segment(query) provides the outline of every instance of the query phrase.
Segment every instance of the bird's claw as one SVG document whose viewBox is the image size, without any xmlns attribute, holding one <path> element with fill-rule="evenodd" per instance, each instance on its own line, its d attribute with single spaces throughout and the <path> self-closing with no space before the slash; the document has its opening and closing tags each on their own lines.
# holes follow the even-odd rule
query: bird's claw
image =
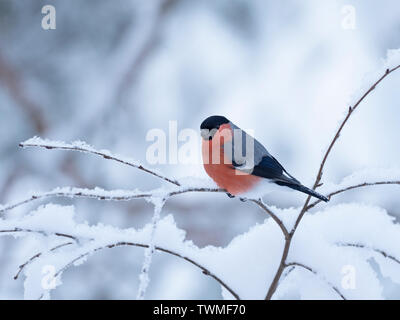
<svg viewBox="0 0 400 320">
<path fill-rule="evenodd" d="M 229 198 L 235 198 L 235 196 L 228 192 L 226 193 Z"/>
</svg>

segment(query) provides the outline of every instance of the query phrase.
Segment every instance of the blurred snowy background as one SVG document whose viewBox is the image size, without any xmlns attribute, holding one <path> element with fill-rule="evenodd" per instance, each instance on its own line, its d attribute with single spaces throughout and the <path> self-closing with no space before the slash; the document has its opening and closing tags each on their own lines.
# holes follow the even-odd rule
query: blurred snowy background
<svg viewBox="0 0 400 320">
<path fill-rule="evenodd" d="M 215 1 L 173 0 L 140 1 L 136 0 L 68 0 L 28 1 L 0 0 L 0 203 L 7 203 L 25 196 L 32 190 L 46 191 L 58 186 L 117 188 L 146 190 L 160 185 L 160 181 L 142 172 L 88 155 L 56 151 L 18 149 L 18 143 L 34 135 L 66 141 L 81 139 L 93 145 L 146 162 L 146 133 L 153 128 L 168 130 L 169 120 L 178 120 L 178 129 L 191 128 L 198 130 L 201 120 L 212 114 L 222 114 L 244 129 L 253 129 L 256 136 L 296 178 L 306 185 L 312 185 L 323 153 L 349 105 L 358 95 L 366 77 L 380 67 L 387 50 L 400 47 L 400 6 L 398 0 L 316 1 L 219 0 Z M 328 162 L 323 180 L 336 183 L 349 173 L 367 168 L 398 167 L 400 106 L 399 99 L 400 73 L 394 73 L 364 101 L 345 129 Z M 173 213 L 179 228 L 186 230 L 187 238 L 199 246 L 225 246 L 236 236 L 265 219 L 265 214 L 252 204 L 229 199 L 225 194 L 186 194 L 169 200 L 162 214 Z M 69 269 L 63 276 L 63 284 L 52 293 L 53 298 L 101 299 L 134 298 L 138 287 L 138 275 L 143 259 L 143 250 L 138 248 L 118 248 L 97 253 L 81 266 Z M 221 298 L 219 285 L 185 262 L 157 253 L 150 273 L 151 281 L 146 298 L 157 299 Z M 141 227 L 151 219 L 152 206 L 144 201 L 121 203 L 99 202 L 95 200 L 51 200 L 56 203 L 76 205 L 78 221 L 100 222 L 119 227 Z M 0 241 L 0 299 L 23 298 L 23 277 L 15 282 L 12 278 L 19 265 L 34 250 L 25 239 L 2 237 Z M 385 186 L 357 190 L 335 198 L 332 202 L 357 202 L 382 206 L 394 217 L 400 217 L 398 186 Z M 265 199 L 267 203 L 281 207 L 299 206 L 305 198 L 301 193 L 271 193 Z M 206 176 L 200 165 L 162 165 L 158 169 L 173 176 Z M 43 30 L 41 8 L 49 3 L 56 8 L 56 30 Z M 385 298 L 400 298 L 400 288 L 389 281 L 385 281 Z M 15 209 L 13 215 L 24 214 L 36 204 Z M 354 25 L 348 25 L 348 6 L 354 9 Z"/>
</svg>

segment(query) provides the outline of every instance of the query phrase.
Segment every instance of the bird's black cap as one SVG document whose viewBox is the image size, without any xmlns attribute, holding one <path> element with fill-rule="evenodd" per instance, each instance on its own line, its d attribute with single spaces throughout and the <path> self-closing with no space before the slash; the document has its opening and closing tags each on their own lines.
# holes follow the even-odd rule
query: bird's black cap
<svg viewBox="0 0 400 320">
<path fill-rule="evenodd" d="M 200 129 L 206 129 L 210 130 L 214 129 L 218 129 L 222 124 L 229 123 L 229 120 L 226 118 L 222 116 L 214 115 L 216 116 L 211 116 L 205 119 L 201 124 Z"/>
</svg>

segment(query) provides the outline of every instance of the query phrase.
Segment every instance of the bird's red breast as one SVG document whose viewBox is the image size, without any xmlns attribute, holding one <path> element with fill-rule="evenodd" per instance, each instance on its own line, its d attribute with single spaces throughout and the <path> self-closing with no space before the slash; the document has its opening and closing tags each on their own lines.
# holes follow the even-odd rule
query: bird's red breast
<svg viewBox="0 0 400 320">
<path fill-rule="evenodd" d="M 219 187 L 224 189 L 233 195 L 239 195 L 249 191 L 261 180 L 261 178 L 247 173 L 239 172 L 233 167 L 232 162 L 224 153 L 223 144 L 232 140 L 232 130 L 229 124 L 225 124 L 220 126 L 219 130 L 215 134 L 212 140 L 202 140 L 202 150 L 203 164 L 206 172 L 215 182 Z"/>
</svg>

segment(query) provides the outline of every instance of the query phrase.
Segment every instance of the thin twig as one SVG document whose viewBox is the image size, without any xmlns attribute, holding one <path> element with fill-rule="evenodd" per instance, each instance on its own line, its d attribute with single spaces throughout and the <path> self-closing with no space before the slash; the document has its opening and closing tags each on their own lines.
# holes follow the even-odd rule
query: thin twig
<svg viewBox="0 0 400 320">
<path fill-rule="evenodd" d="M 352 114 L 357 108 L 363 100 L 367 97 L 369 93 L 373 91 L 379 83 L 391 73 L 400 68 L 400 65 L 399 65 L 391 69 L 387 69 L 383 75 L 368 89 L 354 105 L 349 107 L 348 111 L 346 116 L 339 127 L 324 156 L 319 169 L 313 188 L 315 190 L 319 184 L 323 174 L 323 170 L 328 157 L 334 145 L 340 136 L 342 130 Z"/>
<path fill-rule="evenodd" d="M 213 278 L 223 286 L 227 290 L 238 300 L 240 300 L 239 295 L 235 292 L 222 280 L 217 276 L 210 271 L 205 267 L 188 257 L 183 256 L 173 251 L 159 246 L 155 246 L 155 250 L 156 250 L 170 254 L 185 260 L 189 262 L 199 268 L 200 268 L 203 273 Z M 133 246 L 145 248 L 149 248 L 149 245 L 145 244 L 129 242 L 118 242 L 116 243 L 100 247 L 82 254 L 78 257 L 73 260 L 58 271 L 54 276 L 55 278 L 66 269 L 73 265 L 77 261 L 89 255 L 94 252 L 107 248 L 112 248 L 125 245 L 129 246 Z M 0 229 L 0 233 L 12 233 L 19 232 L 36 233 L 41 234 L 46 236 L 51 235 L 55 235 L 60 237 L 64 237 L 74 239 L 76 243 L 79 243 L 79 239 L 75 236 L 68 234 L 58 232 L 50 233 L 45 231 L 28 229 L 14 228 L 15 229 L 1 230 Z M 31 257 L 29 260 L 20 266 L 20 270 L 14 278 L 16 279 L 24 267 L 35 259 L 41 256 L 43 252 L 40 252 Z M 63 246 L 68 245 L 73 243 L 69 242 L 56 246 L 49 251 L 53 251 Z"/>
<path fill-rule="evenodd" d="M 41 139 L 41 143 L 31 143 L 23 142 L 18 145 L 21 147 L 39 147 L 49 149 L 58 149 L 82 152 L 93 154 L 104 157 L 102 158 L 113 160 L 118 162 L 141 170 L 152 175 L 162 179 L 168 182 L 177 186 L 182 186 L 177 180 L 172 179 L 146 168 L 141 165 L 120 157 L 112 154 L 109 152 L 104 152 L 100 150 L 97 150 L 89 146 L 79 146 L 71 144 L 66 144 L 60 145 L 51 141 L 46 143 L 47 142 Z M 171 192 L 170 196 L 186 192 L 226 192 L 222 189 L 214 188 L 189 188 L 192 190 L 184 191 L 179 191 Z M 20 202 L 11 206 L 0 209 L 0 213 L 31 201 L 36 199 L 31 198 Z M 272 217 L 271 212 L 268 208 L 259 201 L 257 200 L 252 202 L 255 203 L 268 214 Z M 118 199 L 99 199 L 102 200 L 120 200 Z M 285 237 L 287 236 L 284 232 Z M 274 220 L 278 222 L 275 218 Z"/>
<path fill-rule="evenodd" d="M 282 221 L 276 216 L 276 214 L 263 203 L 262 199 L 257 199 L 259 200 L 253 199 L 249 199 L 249 201 L 256 203 L 259 207 L 263 209 L 267 214 L 271 216 L 271 217 L 277 224 L 280 228 L 282 232 L 284 235 L 285 239 L 289 237 L 289 233 L 287 229 L 284 225 Z"/>
<path fill-rule="evenodd" d="M 0 230 L 0 233 L 35 233 L 40 234 L 44 236 L 53 235 L 60 237 L 68 238 L 72 239 L 76 242 L 79 243 L 79 239 L 76 237 L 68 234 L 55 232 L 56 233 L 50 232 L 51 233 L 41 230 L 37 230 L 21 228 L 13 228 L 15 229 L 10 229 Z"/>
<path fill-rule="evenodd" d="M 129 201 L 134 199 L 149 198 L 155 195 L 153 193 L 149 192 L 138 193 L 137 191 L 133 191 L 129 195 L 129 191 L 125 191 L 123 195 L 113 195 L 114 191 L 108 191 L 102 190 L 100 195 L 98 190 L 65 187 L 63 188 L 57 188 L 54 190 L 49 192 L 36 194 L 18 202 L 0 207 L 0 214 L 30 202 L 41 199 L 51 197 L 80 198 L 89 198 L 107 201 Z M 196 188 L 192 188 L 188 187 L 183 189 L 171 191 L 166 193 L 164 197 L 168 198 L 172 196 L 192 192 L 225 192 L 225 190 L 217 188 L 206 188 L 202 187 Z"/>
<path fill-rule="evenodd" d="M 379 181 L 375 182 L 367 182 L 354 185 L 341 189 L 337 190 L 326 195 L 330 200 L 332 196 L 351 190 L 368 186 L 383 185 L 400 185 L 400 181 Z M 306 211 L 310 210 L 312 208 L 321 202 L 321 200 L 317 200 L 311 204 L 307 206 Z"/>
<path fill-rule="evenodd" d="M 394 256 L 387 253 L 386 251 L 379 249 L 367 246 L 362 244 L 356 243 L 337 243 L 338 246 L 352 247 L 370 250 L 374 251 L 391 260 L 399 264 L 400 264 L 400 259 L 399 259 Z"/>
<path fill-rule="evenodd" d="M 169 178 L 163 175 L 134 162 L 127 159 L 123 159 L 119 157 L 108 152 L 104 152 L 100 150 L 97 150 L 88 146 L 79 146 L 70 144 L 58 145 L 50 143 L 46 144 L 46 141 L 42 141 L 42 143 L 27 143 L 23 142 L 18 145 L 23 148 L 28 147 L 39 147 L 48 149 L 63 150 L 67 150 L 88 153 L 100 156 L 106 159 L 115 161 L 138 169 L 164 180 L 177 186 L 180 186 L 180 183 L 177 181 Z"/>
<path fill-rule="evenodd" d="M 339 137 L 342 130 L 352 114 L 357 108 L 362 101 L 367 97 L 369 93 L 373 91 L 378 84 L 386 77 L 391 73 L 400 68 L 400 65 L 399 65 L 391 69 L 387 69 L 385 73 L 368 89 L 354 105 L 349 107 L 347 114 L 344 119 L 340 125 L 329 146 L 321 162 L 314 184 L 312 189 L 314 190 L 321 185 L 321 180 L 325 164 L 332 149 Z M 299 224 L 308 209 L 311 198 L 310 194 L 306 199 L 306 200 L 287 239 L 285 239 L 285 243 L 281 259 L 279 266 L 271 283 L 268 289 L 265 300 L 271 299 L 276 290 L 283 272 L 286 267 L 286 262 L 290 248 L 291 242 Z"/>
<path fill-rule="evenodd" d="M 328 281 L 323 277 L 316 271 L 310 267 L 305 265 L 301 263 L 295 262 L 291 262 L 284 265 L 287 267 L 293 266 L 298 267 L 300 267 L 309 271 L 317 276 L 321 278 L 344 300 L 346 300 L 345 296 L 340 292 L 338 288 Z"/>
<path fill-rule="evenodd" d="M 17 273 L 14 277 L 14 280 L 18 279 L 18 278 L 20 274 L 27 265 L 30 264 L 36 259 L 43 255 L 43 252 L 39 252 L 33 256 L 24 263 L 19 266 L 19 269 Z M 74 244 L 73 242 L 68 242 L 56 246 L 50 249 L 49 252 L 52 252 L 62 247 Z"/>
<path fill-rule="evenodd" d="M 234 299 L 240 300 L 239 295 L 232 289 L 220 278 L 214 274 L 209 270 L 205 267 L 198 263 L 192 259 L 182 255 L 176 252 L 157 246 L 155 246 L 155 250 L 169 254 L 177 257 L 187 261 L 193 265 L 201 269 L 202 273 L 213 278 L 222 286 L 232 294 L 236 298 Z M 129 242 L 118 242 L 116 243 L 96 248 L 80 255 L 71 261 L 63 267 L 58 271 L 54 275 L 55 278 L 76 262 L 97 251 L 108 248 L 112 248 L 122 246 L 133 246 L 145 248 L 149 248 L 149 245 L 145 244 Z"/>
</svg>

